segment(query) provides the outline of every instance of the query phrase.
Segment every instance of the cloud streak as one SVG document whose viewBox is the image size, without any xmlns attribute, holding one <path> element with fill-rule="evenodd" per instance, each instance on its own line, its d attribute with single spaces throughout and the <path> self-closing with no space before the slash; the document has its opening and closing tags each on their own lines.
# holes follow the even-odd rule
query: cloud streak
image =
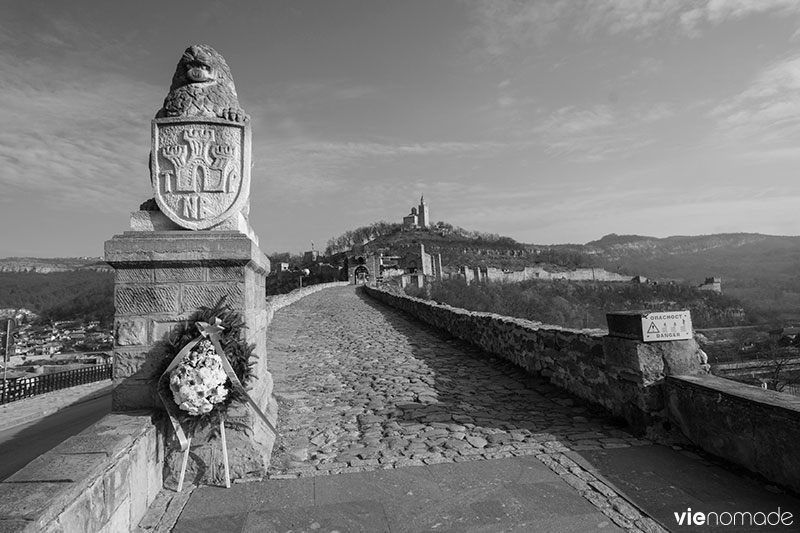
<svg viewBox="0 0 800 533">
<path fill-rule="evenodd" d="M 721 133 L 729 138 L 752 143 L 768 148 L 790 143 L 795 144 L 800 140 L 800 54 L 774 62 L 758 73 L 745 90 L 714 107 L 709 113 L 710 117 L 716 120 Z"/>
<path fill-rule="evenodd" d="M 683 11 L 680 16 L 680 24 L 689 35 L 695 36 L 699 34 L 700 30 L 699 26 L 703 23 L 711 25 L 717 25 L 727 21 L 740 20 L 752 15 L 769 13 L 779 16 L 796 16 L 800 14 L 800 4 L 794 0 L 773 0 L 769 1 L 757 0 L 708 0 L 702 4 L 687 11 Z"/>
<path fill-rule="evenodd" d="M 483 0 L 470 4 L 469 12 L 474 24 L 471 36 L 479 43 L 484 53 L 490 57 L 503 56 L 519 48 L 542 45 L 562 35 L 585 39 L 600 33 L 609 35 L 628 34 L 636 38 L 649 38 L 659 35 L 672 39 L 677 33 L 691 38 L 700 35 L 705 28 L 755 15 L 768 14 L 778 16 L 800 17 L 800 4 L 795 0 L 702 0 L 694 3 L 681 0 L 559 0 L 544 2 L 533 2 L 525 0 L 511 0 L 504 2 Z"/>
<path fill-rule="evenodd" d="M 638 150 L 654 143 L 654 138 L 646 128 L 650 124 L 670 118 L 675 113 L 668 103 L 656 103 L 648 106 L 637 106 L 623 112 L 606 105 L 598 105 L 587 108 L 571 106 L 564 107 L 550 113 L 534 130 L 535 136 L 551 156 L 586 162 L 627 158 Z"/>
<path fill-rule="evenodd" d="M 131 210 L 149 188 L 147 161 L 149 117 L 141 111 L 152 107 L 154 88 L 114 74 L 97 74 L 38 63 L 24 63 L 5 55 L 0 55 L 0 90 L 5 96 L 0 102 L 0 118 L 5 126 L 0 133 L 0 162 L 4 169 L 0 181 L 7 191 L 16 191 L 4 196 L 4 202 L 18 201 L 17 195 L 33 195 L 46 204 L 59 208 L 92 210 L 107 212 L 123 209 Z"/>
<path fill-rule="evenodd" d="M 258 143 L 254 151 L 263 163 L 256 162 L 279 193 L 299 193 L 303 196 L 331 192 L 343 186 L 349 185 L 361 175 L 354 171 L 365 165 L 387 165 L 399 159 L 410 162 L 418 158 L 433 157 L 484 157 L 496 153 L 504 148 L 503 144 L 491 142 L 477 143 L 450 141 L 419 143 L 397 143 L 361 141 L 330 141 L 301 138 L 296 140 L 275 142 L 266 139 Z M 285 176 L 292 176 L 286 181 Z"/>
</svg>

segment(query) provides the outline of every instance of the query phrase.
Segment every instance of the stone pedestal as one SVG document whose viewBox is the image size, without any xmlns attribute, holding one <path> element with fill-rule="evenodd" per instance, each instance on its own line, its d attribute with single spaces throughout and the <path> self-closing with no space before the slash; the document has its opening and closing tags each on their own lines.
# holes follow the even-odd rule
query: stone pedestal
<svg viewBox="0 0 800 533">
<path fill-rule="evenodd" d="M 706 355 L 692 337 L 691 318 L 688 311 L 655 313 L 634 311 L 607 314 L 609 334 L 603 340 L 603 351 L 606 363 L 617 370 L 617 385 L 614 389 L 614 401 L 610 403 L 612 412 L 625 418 L 632 427 L 638 430 L 650 432 L 651 436 L 663 436 L 662 425 L 655 423 L 666 421 L 666 408 L 664 392 L 664 381 L 667 376 L 705 374 L 709 372 Z M 667 339 L 671 336 L 679 337 L 679 340 L 659 340 L 656 335 L 648 334 L 649 326 L 653 323 L 652 316 L 658 319 L 655 329 L 657 334 L 663 333 Z M 685 328 L 671 327 L 675 320 L 680 320 L 679 326 L 685 324 Z M 663 320 L 666 315 L 670 316 L 670 321 Z"/>
<path fill-rule="evenodd" d="M 211 307 L 224 295 L 229 306 L 244 317 L 246 342 L 255 345 L 256 359 L 249 393 L 274 425 L 278 408 L 272 396 L 272 377 L 267 370 L 265 277 L 269 269 L 269 261 L 249 236 L 237 231 L 173 231 L 131 231 L 114 237 L 105 243 L 105 259 L 115 270 L 115 318 L 113 411 L 117 412 L 161 408 L 155 385 L 164 351 L 163 344 L 178 324 L 187 319 L 202 306 Z M 262 420 L 248 406 L 237 406 L 229 411 L 228 448 L 232 478 L 259 477 L 265 474 L 275 437 Z M 207 442 L 207 435 L 194 435 L 186 482 L 212 482 L 222 476 L 222 455 L 219 441 Z M 169 485 L 180 467 L 180 453 L 175 442 L 168 442 L 164 484 Z"/>
</svg>

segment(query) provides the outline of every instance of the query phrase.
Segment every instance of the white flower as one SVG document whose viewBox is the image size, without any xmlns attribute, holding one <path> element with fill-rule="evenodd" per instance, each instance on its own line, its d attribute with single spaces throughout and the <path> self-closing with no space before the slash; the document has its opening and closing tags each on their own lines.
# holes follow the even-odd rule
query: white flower
<svg viewBox="0 0 800 533">
<path fill-rule="evenodd" d="M 176 404 L 183 410 L 194 416 L 210 412 L 216 404 L 223 402 L 227 396 L 228 391 L 225 385 L 228 379 L 222 366 L 222 362 L 213 345 L 208 339 L 202 339 L 189 353 L 170 373 L 170 387 Z"/>
</svg>

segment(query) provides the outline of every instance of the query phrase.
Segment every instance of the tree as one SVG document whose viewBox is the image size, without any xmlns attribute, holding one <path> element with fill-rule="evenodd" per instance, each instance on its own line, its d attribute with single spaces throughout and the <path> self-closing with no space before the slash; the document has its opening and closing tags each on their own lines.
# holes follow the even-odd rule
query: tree
<svg viewBox="0 0 800 533">
<path fill-rule="evenodd" d="M 379 221 L 366 226 L 360 227 L 353 230 L 349 230 L 337 237 L 333 237 L 328 240 L 325 252 L 325 255 L 329 256 L 352 249 L 355 246 L 364 244 L 384 235 L 389 235 L 397 232 L 401 230 L 403 224 L 383 221 Z"/>
<path fill-rule="evenodd" d="M 766 349 L 759 352 L 758 359 L 762 362 L 759 366 L 760 372 L 766 376 L 762 378 L 768 389 L 782 392 L 787 386 L 800 383 L 800 371 L 790 369 L 797 364 L 800 357 L 800 349 L 795 345 L 783 345 L 778 341 L 772 341 L 766 347 Z"/>
</svg>

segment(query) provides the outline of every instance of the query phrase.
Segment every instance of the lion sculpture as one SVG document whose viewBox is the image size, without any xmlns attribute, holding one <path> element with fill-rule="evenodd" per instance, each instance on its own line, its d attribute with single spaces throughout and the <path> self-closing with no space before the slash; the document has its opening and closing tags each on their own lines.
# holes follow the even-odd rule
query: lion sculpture
<svg viewBox="0 0 800 533">
<path fill-rule="evenodd" d="M 224 58 L 210 46 L 198 44 L 187 48 L 177 65 L 169 92 L 155 118 L 174 117 L 197 117 L 220 118 L 237 122 L 246 122 L 249 118 L 239 106 L 237 94 L 231 72 Z"/>
<path fill-rule="evenodd" d="M 176 117 L 219 118 L 236 122 L 248 122 L 249 118 L 239 105 L 238 98 L 230 69 L 222 55 L 208 45 L 196 44 L 186 49 L 177 65 L 169 92 L 155 118 Z M 141 203 L 140 210 L 160 211 L 154 198 Z M 249 209 L 245 208 L 242 213 L 246 216 Z"/>
</svg>

